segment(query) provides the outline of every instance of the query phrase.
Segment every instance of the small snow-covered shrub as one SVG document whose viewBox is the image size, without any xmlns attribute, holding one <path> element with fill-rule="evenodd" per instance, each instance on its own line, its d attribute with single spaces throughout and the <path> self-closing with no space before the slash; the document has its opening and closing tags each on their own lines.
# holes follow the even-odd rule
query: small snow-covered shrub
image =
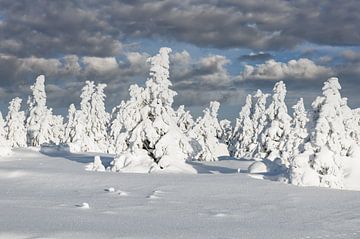
<svg viewBox="0 0 360 239">
<path fill-rule="evenodd" d="M 105 170 L 105 168 L 103 164 L 102 163 L 100 156 L 95 156 L 94 158 L 94 162 L 90 163 L 86 166 L 86 170 L 89 171 L 93 171 L 104 172 Z"/>
</svg>

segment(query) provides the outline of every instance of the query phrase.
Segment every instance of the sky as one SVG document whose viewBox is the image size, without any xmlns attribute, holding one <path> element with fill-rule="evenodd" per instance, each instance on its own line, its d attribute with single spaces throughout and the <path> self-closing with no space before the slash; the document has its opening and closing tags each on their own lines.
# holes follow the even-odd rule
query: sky
<svg viewBox="0 0 360 239">
<path fill-rule="evenodd" d="M 320 95 L 323 82 L 331 76 L 339 77 L 343 96 L 347 98 L 351 108 L 360 107 L 359 87 L 360 75 L 360 0 L 315 1 L 311 0 L 284 1 L 280 0 L 173 0 L 155 1 L 131 0 L 118 1 L 112 0 L 101 1 L 89 0 L 50 1 L 32 0 L 0 0 L 0 109 L 5 115 L 9 100 L 17 96 L 23 99 L 23 107 L 37 75 L 45 73 L 48 104 L 56 114 L 65 114 L 70 103 L 79 104 L 81 88 L 86 80 L 106 83 L 107 105 L 108 110 L 129 98 L 128 89 L 131 84 L 143 85 L 148 75 L 149 67 L 145 60 L 164 46 L 172 48 L 170 77 L 177 94 L 174 107 L 183 104 L 197 116 L 213 100 L 221 101 L 220 117 L 232 120 L 237 116 L 247 94 L 252 94 L 257 88 L 270 93 L 274 84 L 283 79 L 288 89 L 287 100 L 289 108 L 302 96 L 308 108 L 316 96 Z"/>
</svg>

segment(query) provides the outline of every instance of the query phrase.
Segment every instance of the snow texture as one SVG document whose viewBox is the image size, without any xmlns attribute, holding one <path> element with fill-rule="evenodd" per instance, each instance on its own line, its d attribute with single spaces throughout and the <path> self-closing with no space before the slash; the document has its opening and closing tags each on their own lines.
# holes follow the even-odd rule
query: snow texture
<svg viewBox="0 0 360 239">
<path fill-rule="evenodd" d="M 0 212 L 0 238 L 55 238 L 59 239 L 72 238 L 196 238 L 236 238 L 267 239 L 335 238 L 354 239 L 359 237 L 360 211 L 359 192 L 332 190 L 310 187 L 305 188 L 252 178 L 243 172 L 237 173 L 237 168 L 247 168 L 253 161 L 225 160 L 210 162 L 199 162 L 198 169 L 207 172 L 200 175 L 168 174 L 127 174 L 88 172 L 84 170 L 84 166 L 95 158 L 92 153 L 74 154 L 60 152 L 47 155 L 27 149 L 15 149 L 11 157 L 7 157 L 0 161 Z M 102 161 L 106 162 L 110 161 L 110 156 L 101 155 Z M 108 192 L 103 189 L 115 188 L 115 192 Z M 81 208 L 84 203 L 89 204 L 89 209 Z"/>
</svg>

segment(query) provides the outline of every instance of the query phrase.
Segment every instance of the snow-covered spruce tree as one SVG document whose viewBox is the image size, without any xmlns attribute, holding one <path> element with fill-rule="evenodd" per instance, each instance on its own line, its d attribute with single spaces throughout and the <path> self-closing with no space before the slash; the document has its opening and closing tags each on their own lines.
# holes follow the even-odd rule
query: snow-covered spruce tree
<svg viewBox="0 0 360 239">
<path fill-rule="evenodd" d="M 64 120 L 62 116 L 58 115 L 51 115 L 51 119 L 52 118 L 50 122 L 51 130 L 51 143 L 58 145 L 62 142 L 63 142 L 64 138 L 65 131 Z"/>
<path fill-rule="evenodd" d="M 76 110 L 75 107 L 70 106 L 68 119 L 72 118 L 73 124 L 68 123 L 66 127 L 66 135 L 70 135 L 68 136 L 65 142 L 69 148 L 70 152 L 81 152 L 92 151 L 94 147 L 95 143 L 90 137 L 91 128 L 92 124 L 91 119 L 91 102 L 92 96 L 95 90 L 95 86 L 93 81 L 86 81 L 80 96 L 81 100 L 80 105 L 80 110 Z"/>
<path fill-rule="evenodd" d="M 232 135 L 233 127 L 232 129 L 231 121 L 227 120 L 228 119 L 224 119 L 219 122 L 220 123 L 221 133 L 218 137 L 220 141 L 228 146 L 228 149 L 230 146 L 230 142 Z"/>
<path fill-rule="evenodd" d="M 353 137 L 358 145 L 360 145 L 360 108 L 359 108 L 352 110 L 353 114 L 353 115 L 355 123 L 355 132 L 353 133 Z"/>
<path fill-rule="evenodd" d="M 252 121 L 253 131 L 251 143 L 248 147 L 249 148 L 247 153 L 246 153 L 245 157 L 250 158 L 254 158 L 256 155 L 257 146 L 259 145 L 261 139 L 261 135 L 265 127 L 269 124 L 267 114 L 266 108 L 267 98 L 270 95 L 263 93 L 259 88 L 253 97 L 253 113 L 251 119 Z"/>
<path fill-rule="evenodd" d="M 74 142 L 74 136 L 75 132 L 74 127 L 75 129 L 76 116 L 76 112 L 77 112 L 76 108 L 74 104 L 71 104 L 68 110 L 67 121 L 65 125 L 64 132 L 64 137 L 62 142 L 64 143 L 69 142 Z"/>
<path fill-rule="evenodd" d="M 108 142 L 109 140 L 108 152 L 111 153 L 117 153 L 117 148 L 116 146 L 121 144 L 122 143 L 118 141 L 122 139 L 121 138 L 120 136 L 123 131 L 123 119 L 121 113 L 122 110 L 126 102 L 122 101 L 121 101 L 120 105 L 113 108 L 110 119 L 109 123 L 108 132 L 109 137 Z M 119 153 L 120 153 L 124 150 L 120 148 Z"/>
<path fill-rule="evenodd" d="M 182 106 L 179 106 L 175 113 L 176 113 L 177 123 L 178 127 L 184 132 L 188 132 L 194 125 L 194 121 L 189 111 L 186 111 L 184 105 L 180 105 Z"/>
<path fill-rule="evenodd" d="M 205 109 L 203 117 L 199 118 L 196 123 L 191 133 L 192 137 L 194 137 L 201 146 L 201 149 L 194 158 L 200 161 L 217 161 L 220 156 L 230 156 L 226 144 L 219 142 L 218 133 L 221 129 L 219 122 L 217 118 L 217 113 L 220 106 L 219 102 L 214 101 L 210 103 L 210 107 Z"/>
<path fill-rule="evenodd" d="M 9 104 L 8 110 L 9 109 L 8 113 L 6 117 L 6 137 L 12 147 L 26 147 L 26 138 L 25 117 L 25 113 L 22 111 L 20 111 L 22 99 L 15 97 Z"/>
<path fill-rule="evenodd" d="M 0 114 L 0 157 L 2 157 L 7 156 L 11 154 L 11 147 L 9 142 L 6 138 L 6 136 L 5 123 L 1 111 Z"/>
<path fill-rule="evenodd" d="M 307 147 L 304 153 L 295 158 L 290 166 L 290 182 L 297 185 L 303 185 L 320 186 L 336 188 L 343 188 L 345 175 L 344 168 L 347 160 L 356 159 L 360 158 L 359 150 L 355 150 L 357 146 L 351 136 L 351 130 L 348 130 L 347 123 L 353 115 L 349 113 L 349 109 L 346 103 L 346 99 L 341 97 L 339 90 L 342 89 L 337 78 L 333 77 L 324 82 L 323 95 L 319 97 L 312 103 L 313 113 L 314 131 L 311 136 L 311 144 L 306 145 Z"/>
<path fill-rule="evenodd" d="M 110 118 L 110 115 L 105 110 L 105 98 L 104 89 L 107 84 L 98 84 L 96 87 L 93 81 L 86 81 L 81 94 L 80 110 L 78 112 L 73 105 L 69 110 L 69 120 L 66 131 L 67 138 L 66 142 L 70 148 L 70 151 L 79 152 L 108 152 L 108 144 L 107 129 Z"/>
<path fill-rule="evenodd" d="M 161 48 L 158 54 L 153 57 L 149 58 L 150 66 L 150 76 L 146 83 L 146 87 L 142 88 L 135 85 L 130 88 L 131 99 L 125 103 L 123 109 L 124 117 L 128 117 L 123 123 L 126 146 L 120 146 L 125 150 L 121 153 L 119 153 L 112 163 L 112 171 L 133 172 L 141 172 L 145 173 L 157 171 L 172 172 L 196 172 L 193 167 L 186 163 L 186 160 L 191 159 L 193 150 L 190 144 L 190 138 L 185 135 L 182 130 L 178 127 L 176 114 L 172 107 L 173 98 L 177 93 L 170 89 L 171 83 L 169 80 L 169 58 L 170 48 Z"/>
<path fill-rule="evenodd" d="M 257 158 L 266 158 L 272 160 L 279 158 L 283 164 L 287 164 L 286 159 L 282 157 L 284 147 L 286 142 L 286 138 L 290 131 L 290 124 L 291 118 L 288 114 L 286 103 L 285 105 L 286 88 L 285 84 L 281 81 L 275 84 L 273 91 L 272 101 L 269 107 L 266 112 L 267 114 L 268 120 L 270 123 L 264 130 L 261 136 L 261 140 L 257 150 Z"/>
<path fill-rule="evenodd" d="M 108 143 L 107 128 L 109 123 L 110 117 L 109 113 L 106 112 L 105 105 L 105 97 L 104 90 L 107 84 L 98 84 L 95 89 L 95 91 L 92 97 L 91 104 L 91 135 L 96 145 L 97 151 L 102 152 L 107 152 L 108 148 Z"/>
<path fill-rule="evenodd" d="M 139 86 L 135 84 L 131 85 L 129 90 L 130 98 L 128 101 L 122 101 L 120 105 L 113 109 L 112 115 L 112 119 L 110 123 L 110 142 L 114 145 L 112 151 L 118 155 L 129 150 L 129 135 L 132 131 L 142 119 L 141 110 L 146 104 L 147 100 L 145 99 L 148 97 L 145 93 L 145 89 Z"/>
<path fill-rule="evenodd" d="M 309 121 L 303 102 L 303 98 L 299 98 L 301 99 L 292 107 L 294 111 L 293 116 L 291 122 L 291 128 L 289 133 L 286 137 L 286 140 L 284 148 L 282 151 L 282 156 L 287 166 L 292 159 L 292 158 L 301 153 L 305 150 L 304 145 L 309 139 L 309 135 L 307 127 L 307 124 Z"/>
<path fill-rule="evenodd" d="M 253 122 L 251 118 L 252 110 L 252 96 L 248 95 L 246 98 L 245 104 L 242 108 L 239 114 L 239 118 L 236 119 L 236 124 L 232 134 L 231 143 L 231 153 L 233 157 L 240 158 L 245 158 L 249 157 L 251 153 L 257 145 L 253 142 L 253 138 L 255 129 L 253 125 Z"/>
<path fill-rule="evenodd" d="M 60 117 L 52 115 L 52 110 L 47 108 L 46 104 L 45 79 L 45 75 L 41 75 L 37 77 L 35 84 L 31 86 L 32 94 L 28 99 L 28 109 L 26 122 L 27 136 L 27 142 L 28 146 L 39 146 L 45 143 L 59 143 L 58 136 L 53 134 L 53 127 L 60 127 Z"/>
</svg>

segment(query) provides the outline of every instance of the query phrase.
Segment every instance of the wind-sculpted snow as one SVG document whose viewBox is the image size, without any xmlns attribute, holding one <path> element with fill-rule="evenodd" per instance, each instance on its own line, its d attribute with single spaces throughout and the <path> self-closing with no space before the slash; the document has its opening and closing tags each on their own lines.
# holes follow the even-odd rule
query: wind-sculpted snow
<svg viewBox="0 0 360 239">
<path fill-rule="evenodd" d="M 333 190 L 311 187 L 304 188 L 269 181 L 253 179 L 246 174 L 246 169 L 252 161 L 228 159 L 210 162 L 195 162 L 197 170 L 200 174 L 140 174 L 91 172 L 83 170 L 87 164 L 93 161 L 96 154 L 85 153 L 75 154 L 54 151 L 44 154 L 26 149 L 15 149 L 11 157 L 1 158 L 0 163 L 0 238 L 54 238 L 58 239 L 79 238 L 218 238 L 284 239 L 319 238 L 334 238 L 355 239 L 360 236 L 360 209 L 359 192 Z M 113 156 L 100 154 L 103 165 L 108 166 Z M 259 176 L 264 174 L 253 174 Z"/>
</svg>

